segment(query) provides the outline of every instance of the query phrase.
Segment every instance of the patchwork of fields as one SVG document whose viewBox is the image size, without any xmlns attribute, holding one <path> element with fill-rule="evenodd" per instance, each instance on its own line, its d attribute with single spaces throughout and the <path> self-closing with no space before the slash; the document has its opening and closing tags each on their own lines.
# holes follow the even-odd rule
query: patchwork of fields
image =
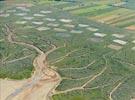
<svg viewBox="0 0 135 100">
<path fill-rule="evenodd" d="M 47 59 L 49 64 L 49 68 L 53 69 L 59 73 L 61 77 L 61 81 L 59 85 L 52 92 L 50 100 L 135 100 L 135 37 L 134 30 L 135 26 L 134 19 L 135 17 L 134 10 L 113 5 L 115 3 L 119 3 L 119 0 L 105 1 L 107 0 L 95 1 L 84 0 L 84 2 L 52 2 L 37 4 L 17 4 L 10 7 L 6 7 L 6 4 L 0 11 L 0 78 L 5 79 L 5 78 L 12 79 L 18 79 L 18 80 L 30 78 L 34 71 L 33 62 L 34 58 L 39 54 L 35 50 L 28 47 L 16 44 L 11 43 L 8 38 L 8 33 L 5 28 L 6 24 L 12 29 L 13 35 L 13 39 L 18 42 L 21 42 L 33 45 L 41 50 L 41 51 L 46 52 L 51 49 L 53 43 L 57 47 L 61 47 L 48 54 Z M 133 31 L 129 31 L 122 28 L 125 28 Z"/>
<path fill-rule="evenodd" d="M 92 1 L 87 2 L 75 3 L 73 4 L 67 3 L 63 5 L 63 4 L 56 6 L 59 8 L 65 10 L 63 11 L 68 11 L 73 14 L 78 16 L 87 17 L 88 19 L 98 21 L 98 22 L 107 24 L 122 28 L 129 29 L 127 30 L 135 31 L 135 17 L 134 4 L 135 4 L 134 0 L 130 0 L 126 1 L 126 0 L 125 1 L 123 0 L 123 2 L 118 0 L 113 0 L 115 1 L 111 1 L 105 2 L 101 1 L 103 3 L 99 3 L 101 2 L 99 1 L 92 2 Z"/>
</svg>

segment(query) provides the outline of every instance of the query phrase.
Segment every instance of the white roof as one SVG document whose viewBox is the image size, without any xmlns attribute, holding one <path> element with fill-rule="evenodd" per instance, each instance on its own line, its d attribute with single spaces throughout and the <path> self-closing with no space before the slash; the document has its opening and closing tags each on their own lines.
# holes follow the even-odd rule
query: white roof
<svg viewBox="0 0 135 100">
<path fill-rule="evenodd" d="M 17 21 L 14 23 L 19 24 L 24 24 L 28 22 L 26 21 Z"/>
<path fill-rule="evenodd" d="M 68 31 L 66 29 L 58 28 L 54 28 L 55 31 L 63 32 Z"/>
<path fill-rule="evenodd" d="M 80 27 L 88 27 L 90 25 L 82 24 L 77 25 Z"/>
<path fill-rule="evenodd" d="M 63 26 L 71 28 L 74 28 L 75 26 L 76 25 L 68 24 L 64 24 Z"/>
<path fill-rule="evenodd" d="M 44 23 L 42 22 L 31 22 L 34 24 L 38 25 L 42 25 Z"/>
<path fill-rule="evenodd" d="M 135 40 L 133 40 L 132 43 L 135 43 Z"/>
<path fill-rule="evenodd" d="M 56 21 L 56 19 L 52 18 L 46 18 L 47 21 Z"/>
<path fill-rule="evenodd" d="M 103 33 L 94 33 L 95 36 L 101 37 L 105 37 L 107 35 Z"/>
<path fill-rule="evenodd" d="M 52 11 L 42 11 L 44 10 L 41 11 L 39 12 L 45 14 L 52 13 Z"/>
<path fill-rule="evenodd" d="M 61 23 L 62 22 L 68 23 L 73 21 L 70 19 L 60 19 Z"/>
<path fill-rule="evenodd" d="M 35 28 L 32 26 L 25 26 L 25 28 Z"/>
<path fill-rule="evenodd" d="M 35 17 L 24 17 L 25 20 L 31 20 Z"/>
<path fill-rule="evenodd" d="M 93 31 L 94 32 L 99 30 L 99 29 L 92 27 L 87 27 L 89 28 L 85 28 L 89 30 L 89 31 Z"/>
<path fill-rule="evenodd" d="M 26 13 L 16 13 L 15 15 L 20 16 L 24 16 L 28 14 Z"/>
<path fill-rule="evenodd" d="M 10 16 L 10 14 L 0 14 L 0 17 L 6 17 Z"/>
<path fill-rule="evenodd" d="M 118 40 L 113 40 L 113 42 L 123 45 L 127 44 L 127 42 L 122 40 L 120 40 L 116 39 Z"/>
<path fill-rule="evenodd" d="M 113 34 L 111 35 L 117 38 L 124 38 L 126 36 L 122 34 Z"/>
<path fill-rule="evenodd" d="M 135 47 L 132 47 L 132 50 L 135 50 Z"/>
<path fill-rule="evenodd" d="M 78 33 L 79 34 L 83 32 L 84 31 L 76 30 L 72 30 L 71 33 Z"/>
<path fill-rule="evenodd" d="M 122 2 L 113 4 L 115 6 L 120 6 L 126 4 L 126 2 Z"/>
<path fill-rule="evenodd" d="M 107 46 L 109 47 L 107 48 L 110 48 L 115 50 L 119 50 L 123 48 L 123 46 L 111 44 Z"/>
<path fill-rule="evenodd" d="M 42 31 L 49 30 L 51 28 L 47 27 L 38 27 L 37 30 Z"/>
<path fill-rule="evenodd" d="M 35 14 L 32 16 L 40 17 L 44 17 L 46 15 L 40 14 Z"/>
</svg>

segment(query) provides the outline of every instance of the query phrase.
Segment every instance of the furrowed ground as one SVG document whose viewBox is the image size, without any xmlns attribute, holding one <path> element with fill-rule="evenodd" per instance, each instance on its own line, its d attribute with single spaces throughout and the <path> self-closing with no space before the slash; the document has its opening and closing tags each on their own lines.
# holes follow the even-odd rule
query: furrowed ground
<svg viewBox="0 0 135 100">
<path fill-rule="evenodd" d="M 18 4 L 2 8 L 0 15 L 0 78 L 21 79 L 25 79 L 30 77 L 34 70 L 33 65 L 33 60 L 37 55 L 36 51 L 30 48 L 16 44 L 10 43 L 7 39 L 8 34 L 5 29 L 5 25 L 9 25 L 11 27 L 14 34 L 14 39 L 19 42 L 23 42 L 34 45 L 44 52 L 46 52 L 51 49 L 51 44 L 55 44 L 56 47 L 61 47 L 49 54 L 47 59 L 49 64 L 49 67 L 57 71 L 60 75 L 62 80 L 55 90 L 53 91 L 51 100 L 132 100 L 135 96 L 135 38 L 134 31 L 130 31 L 116 27 L 112 26 L 111 27 L 112 23 L 119 26 L 125 27 L 125 24 L 129 26 L 130 21 L 134 20 L 134 10 L 130 8 L 131 9 L 117 7 L 113 6 L 115 2 L 120 3 L 119 1 L 115 0 L 112 2 L 107 2 L 104 0 L 100 2 L 94 2 L 87 0 L 83 2 L 48 2 L 46 3 L 42 1 L 38 4 L 33 3 L 33 6 L 30 6 L 31 4 L 23 6 Z M 100 23 L 98 20 L 105 21 L 105 23 Z M 109 27 L 107 22 L 111 23 Z M 85 18 L 89 15 L 89 19 Z"/>
<path fill-rule="evenodd" d="M 101 23 L 104 23 L 110 25 L 116 26 L 122 28 L 129 29 L 127 30 L 135 31 L 135 24 L 134 22 L 135 18 L 134 11 L 135 13 L 134 8 L 135 10 L 134 4 L 135 4 L 134 0 L 113 0 L 108 1 L 104 0 L 98 1 L 99 0 L 95 1 L 89 1 L 85 0 L 87 1 L 72 4 L 70 3 L 69 3 L 58 5 L 58 8 L 65 10 L 63 11 L 68 11 L 73 14 L 79 16 L 87 17 L 88 19 L 97 21 Z"/>
</svg>

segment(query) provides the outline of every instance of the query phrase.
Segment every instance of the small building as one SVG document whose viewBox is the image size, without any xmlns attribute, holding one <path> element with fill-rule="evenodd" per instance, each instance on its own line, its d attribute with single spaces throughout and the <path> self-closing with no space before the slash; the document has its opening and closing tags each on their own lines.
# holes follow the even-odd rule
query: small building
<svg viewBox="0 0 135 100">
<path fill-rule="evenodd" d="M 103 33 L 94 33 L 95 36 L 100 37 L 105 37 L 107 35 Z"/>
<path fill-rule="evenodd" d="M 128 42 L 121 40 L 117 39 L 112 41 L 114 42 L 121 45 L 126 45 L 127 43 Z"/>
</svg>

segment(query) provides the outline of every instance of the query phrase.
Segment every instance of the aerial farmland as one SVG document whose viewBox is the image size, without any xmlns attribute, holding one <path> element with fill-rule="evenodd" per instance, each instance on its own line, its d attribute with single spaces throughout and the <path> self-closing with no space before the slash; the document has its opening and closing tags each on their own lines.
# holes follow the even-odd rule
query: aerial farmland
<svg viewBox="0 0 135 100">
<path fill-rule="evenodd" d="M 4 0 L 0 2 L 0 100 L 135 100 L 135 4 L 134 0 L 63 0 L 59 1 L 47 0 Z"/>
</svg>

